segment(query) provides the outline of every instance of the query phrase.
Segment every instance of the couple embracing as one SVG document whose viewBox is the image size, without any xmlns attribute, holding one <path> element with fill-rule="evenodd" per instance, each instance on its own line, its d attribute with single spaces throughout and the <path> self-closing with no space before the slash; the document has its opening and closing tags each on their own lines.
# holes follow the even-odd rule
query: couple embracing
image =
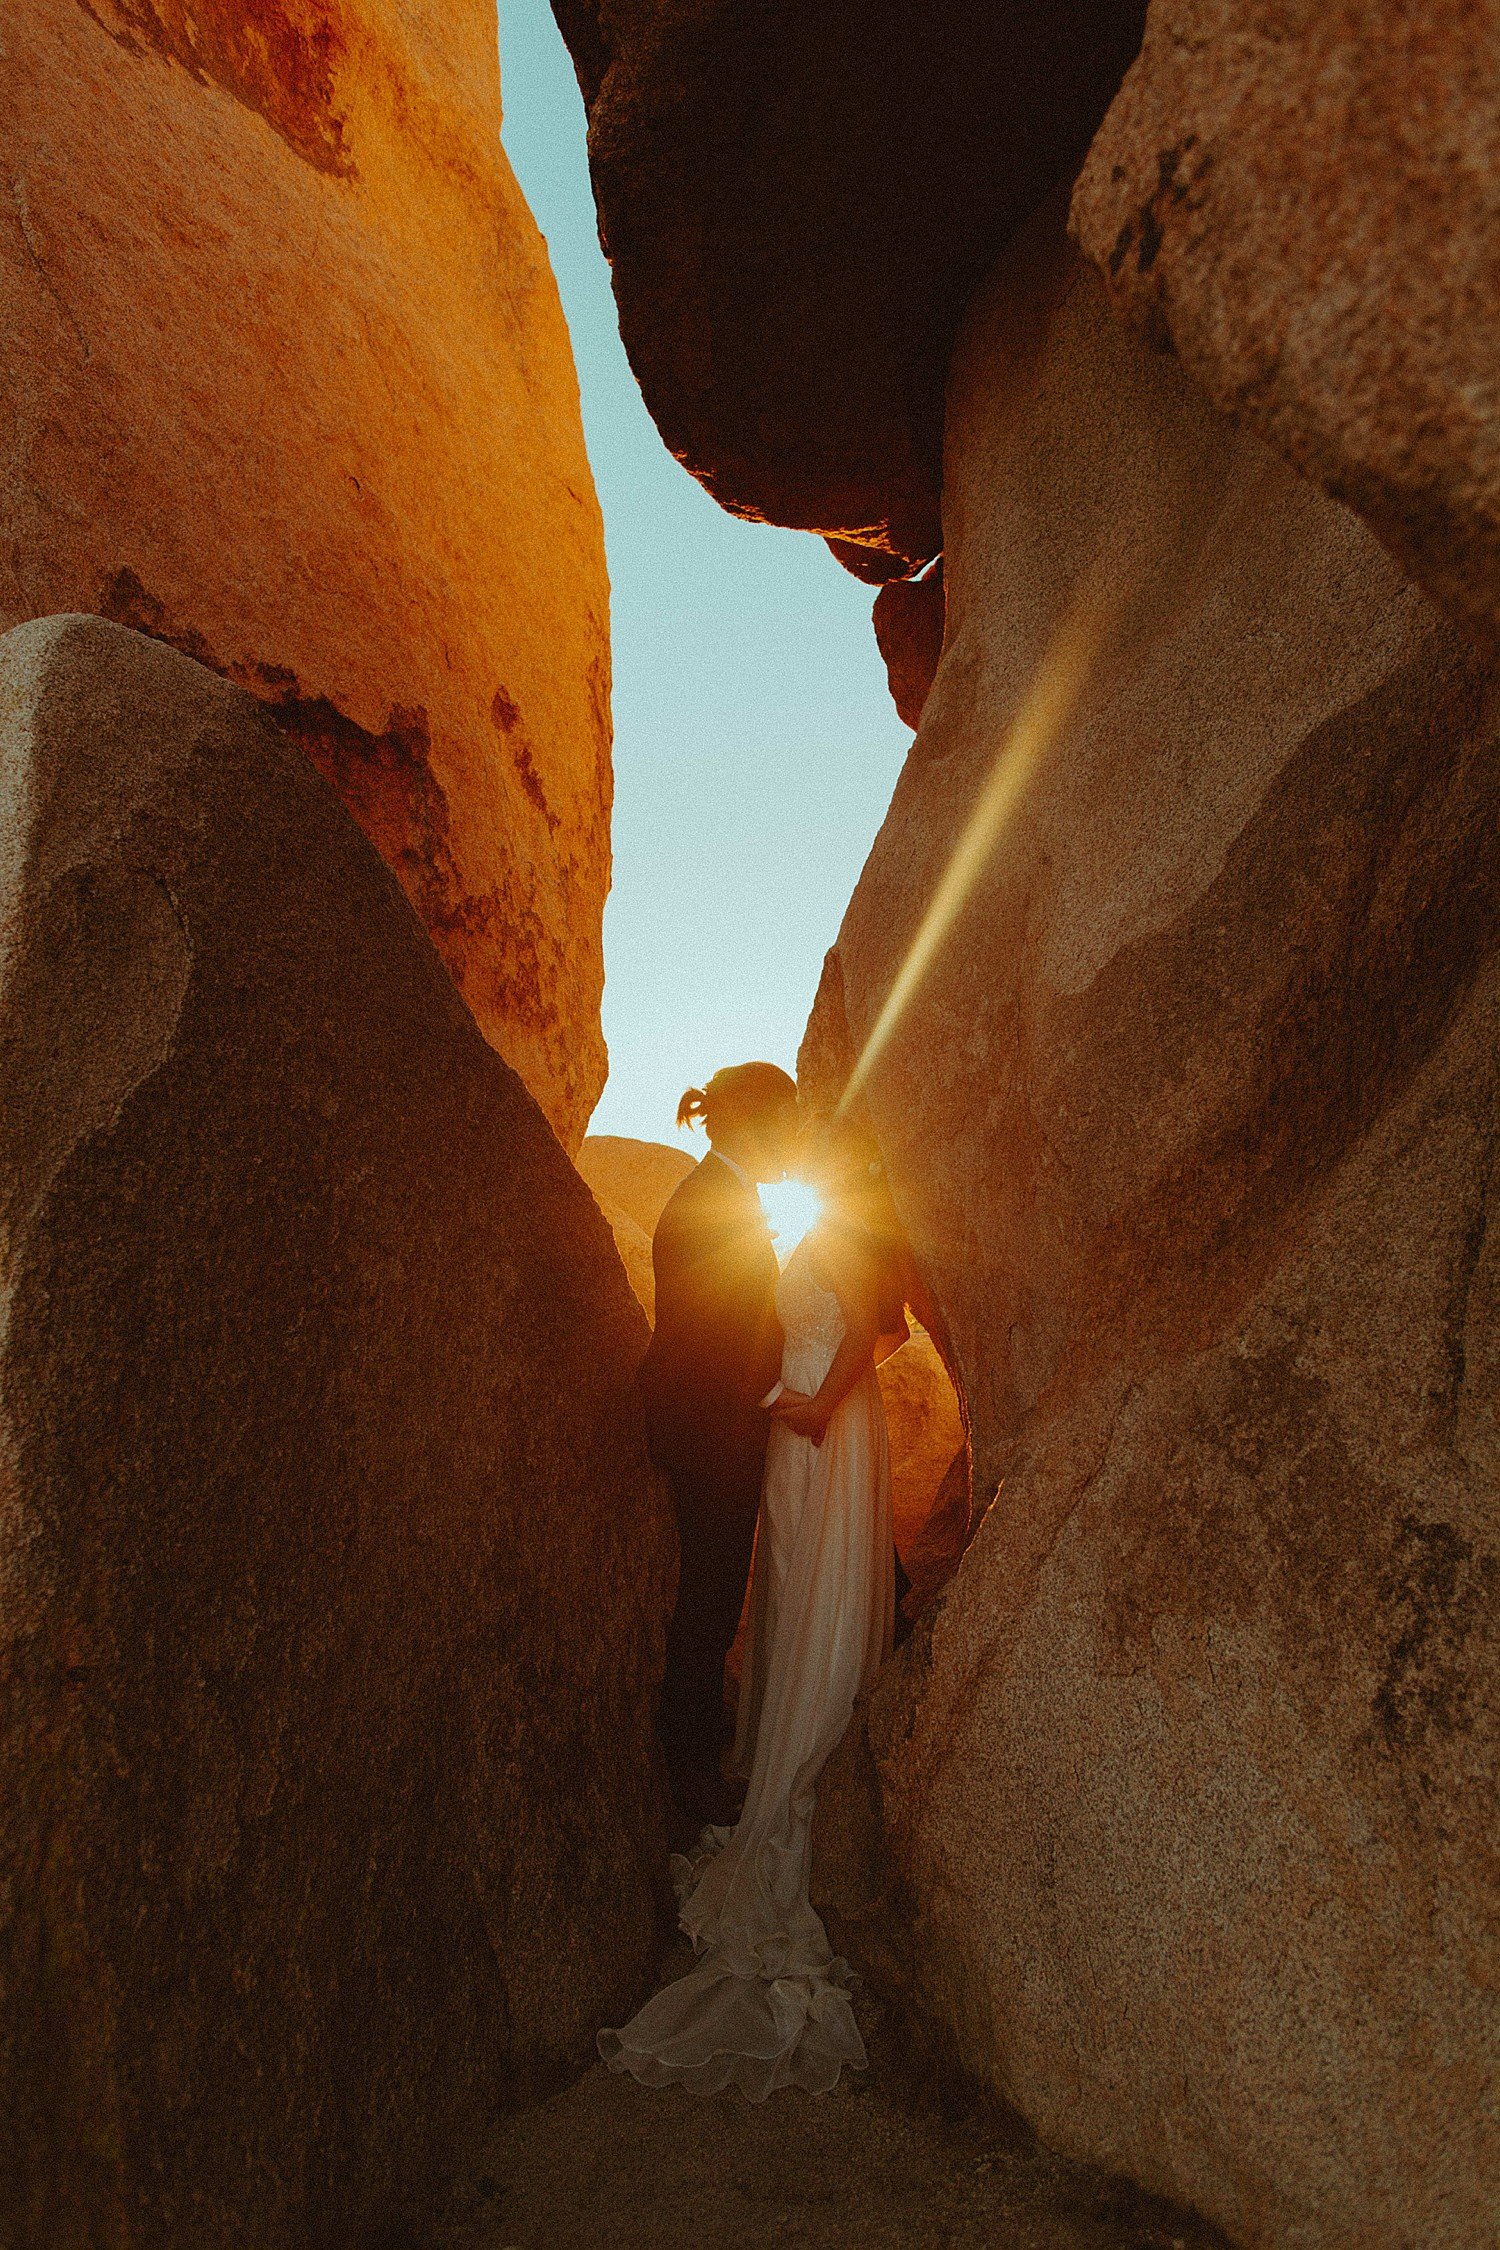
<svg viewBox="0 0 1500 2250">
<path fill-rule="evenodd" d="M 677 1802 L 703 1829 L 695 1851 L 674 1861 L 682 1927 L 694 1940 L 696 1966 L 656 1994 L 627 2026 L 598 2038 L 605 2061 L 651 2085 L 679 2082 L 705 2094 L 733 2085 L 755 2100 L 786 2084 L 824 2092 L 865 2055 L 842 1978 L 808 1894 L 814 1792 L 820 1771 L 891 1645 L 895 1595 L 889 1454 L 876 1362 L 907 1336 L 900 1236 L 872 1147 L 838 1122 L 800 1136 L 794 1082 L 774 1065 L 751 1063 L 724 1070 L 684 1096 L 678 1122 L 703 1121 L 711 1148 L 666 1205 L 655 1233 L 656 1329 L 641 1375 L 653 1453 L 671 1488 L 681 1539 L 679 1591 L 668 1642 L 660 1727 Z M 822 1214 L 781 1270 L 756 1192 L 795 1167 L 818 1192 Z M 731 1767 L 746 1785 L 742 1807 L 722 1769 L 723 1673 L 749 1580 L 751 1606 Z"/>
</svg>

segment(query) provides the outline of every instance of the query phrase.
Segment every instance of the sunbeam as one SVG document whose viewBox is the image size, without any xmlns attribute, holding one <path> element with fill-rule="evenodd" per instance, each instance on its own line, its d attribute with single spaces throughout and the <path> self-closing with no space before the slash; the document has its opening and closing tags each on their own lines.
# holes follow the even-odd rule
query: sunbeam
<svg viewBox="0 0 1500 2250">
<path fill-rule="evenodd" d="M 854 1102 L 876 1061 L 959 918 L 1030 778 L 1065 730 L 1120 612 L 1123 594 L 1102 595 L 1092 575 L 1057 629 L 1042 659 L 1029 694 L 1003 742 L 991 772 L 898 971 L 846 1085 L 839 1106 L 843 1112 Z"/>
</svg>

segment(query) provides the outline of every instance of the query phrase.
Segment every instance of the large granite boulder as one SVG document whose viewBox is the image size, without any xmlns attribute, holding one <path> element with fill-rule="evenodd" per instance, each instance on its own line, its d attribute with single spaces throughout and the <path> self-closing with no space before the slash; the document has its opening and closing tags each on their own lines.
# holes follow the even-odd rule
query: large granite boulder
<svg viewBox="0 0 1500 2250">
<path fill-rule="evenodd" d="M 863 1090 L 966 1397 L 982 1523 L 953 1583 L 881 1682 L 820 1797 L 820 1893 L 839 1934 L 1054 2144 L 1125 2170 L 1266 2250 L 1489 2246 L 1500 2201 L 1500 1894 L 1494 1854 L 1500 1645 L 1500 760 L 1492 671 L 1354 517 L 1215 412 L 1178 366 L 1115 321 L 1098 277 L 1067 245 L 1048 214 L 999 261 L 959 340 L 947 405 L 946 650 L 906 768 L 842 929 L 804 1065 L 858 1057 L 976 806 L 994 816 L 971 887 L 904 1015 L 869 1066 Z"/>
<path fill-rule="evenodd" d="M 655 1321 L 655 1289 L 652 1238 L 661 1211 L 676 1186 L 694 1167 L 695 1159 L 682 1149 L 623 1136 L 589 1135 L 584 1141 L 575 1160 L 612 1229 L 617 1249 L 633 1289 L 649 1321 Z"/>
<path fill-rule="evenodd" d="M 602 1205 L 614 1207 L 649 1239 L 672 1192 L 695 1167 L 697 1159 L 690 1152 L 674 1146 L 625 1136 L 592 1134 L 586 1137 L 577 1155 L 578 1168 Z"/>
<path fill-rule="evenodd" d="M 1287 6 L 1284 0 L 1152 0 L 1144 48 L 1092 149 L 1076 194 L 1074 221 L 1119 310 L 1174 348 L 1210 396 L 1364 515 L 1378 535 L 1445 606 L 1493 634 L 1500 623 L 1500 163 L 1500 8 L 1489 0 L 1422 0 L 1421 6 Z"/>
<path fill-rule="evenodd" d="M 632 2004 L 653 1960 L 653 1885 L 661 1833 L 648 1719 L 671 1574 L 671 1536 L 630 1385 L 647 1334 L 594 1203 L 519 1080 L 484 1041 L 390 875 L 321 778 L 248 695 L 153 642 L 92 618 L 23 626 L 0 643 L 0 1621 L 4 1689 L 0 1747 L 0 2236 L 12 2250 L 427 2242 L 454 2168 L 473 2162 L 494 2112 L 588 2055 L 594 2027 Z"/>
<path fill-rule="evenodd" d="M 628 354 L 668 447 L 732 511 L 834 536 L 841 559 L 869 578 L 896 577 L 941 545 L 938 503 L 943 387 L 949 349 L 968 294 L 1001 241 L 1061 177 L 1071 178 L 1140 40 L 1144 0 L 934 0 L 922 9 L 887 0 L 855 10 L 823 0 L 553 0 L 588 102 L 592 176 Z"/>
<path fill-rule="evenodd" d="M 0 51 L 0 305 L 0 627 L 62 610 L 99 612 L 170 643 L 257 693 L 313 758 L 396 872 L 485 1034 L 513 1062 L 567 1145 L 575 1146 L 603 1083 L 601 909 L 608 885 L 610 785 L 607 579 L 568 338 L 543 244 L 499 145 L 500 103 L 494 0 L 193 0 L 30 0 L 7 11 Z"/>
</svg>

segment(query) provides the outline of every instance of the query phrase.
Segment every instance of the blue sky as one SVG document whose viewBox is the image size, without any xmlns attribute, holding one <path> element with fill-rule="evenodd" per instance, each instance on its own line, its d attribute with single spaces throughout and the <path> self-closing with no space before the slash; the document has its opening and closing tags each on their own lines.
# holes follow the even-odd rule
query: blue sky
<svg viewBox="0 0 1500 2250">
<path fill-rule="evenodd" d="M 847 575 L 812 536 L 729 518 L 670 457 L 645 410 L 619 341 L 607 267 L 599 250 L 587 173 L 584 115 L 570 63 L 545 0 L 499 0 L 505 147 L 548 243 L 577 358 L 587 443 L 603 510 L 612 589 L 615 739 L 614 886 L 605 921 L 605 1026 L 612 1072 L 591 1129 L 672 1141 L 677 1094 L 723 1062 L 762 1056 L 791 1068 L 819 973 L 888 802 L 910 737 L 891 706 L 870 622 L 871 590 Z"/>
</svg>

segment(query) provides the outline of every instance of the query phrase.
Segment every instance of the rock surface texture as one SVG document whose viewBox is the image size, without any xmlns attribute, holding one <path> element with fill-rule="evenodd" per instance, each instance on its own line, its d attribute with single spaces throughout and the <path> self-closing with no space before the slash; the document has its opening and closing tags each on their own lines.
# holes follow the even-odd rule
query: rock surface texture
<svg viewBox="0 0 1500 2250">
<path fill-rule="evenodd" d="M 500 2108 L 588 2055 L 594 2026 L 632 2004 L 654 1961 L 653 1873 L 662 1839 L 647 1720 L 669 1588 L 671 1537 L 629 1384 L 646 1335 L 595 1206 L 520 1081 L 483 1040 L 391 877 L 325 784 L 247 693 L 121 627 L 78 617 L 25 625 L 0 642 L 0 1623 L 5 1715 L 0 1731 L 0 2237 L 15 2250 L 426 2241 L 450 2174 Z"/>
<path fill-rule="evenodd" d="M 1144 48 L 1092 149 L 1074 201 L 1074 225 L 1121 311 L 1174 348 L 1210 396 L 1364 516 L 1386 544 L 1448 609 L 1494 633 L 1500 622 L 1500 9 L 1492 0 L 1428 0 L 1411 7 L 1336 0 L 1153 0 Z"/>
<path fill-rule="evenodd" d="M 971 1418 L 976 1501 L 998 1492 L 955 1579 L 883 1679 L 820 1798 L 819 1891 L 843 1943 L 895 1981 L 968 2067 L 1021 2108 L 1046 2140 L 1190 2203 L 1256 2250 L 1483 2250 L 1500 2207 L 1496 1664 L 1500 1661 L 1500 765 L 1492 673 L 1355 517 L 1214 411 L 1176 365 L 1122 327 L 1057 221 L 1041 220 L 998 263 L 961 336 L 947 402 L 946 653 L 890 812 L 845 920 L 806 1060 L 856 1056 L 999 756 L 1018 756 L 976 887 L 866 1082 L 894 1189 L 942 1315 Z M 1033 754 L 1010 730 L 1029 708 Z"/>
<path fill-rule="evenodd" d="M 667 1200 L 699 1160 L 691 1152 L 674 1146 L 615 1135 L 591 1135 L 586 1138 L 577 1157 L 578 1168 L 601 1204 L 614 1206 L 650 1239 Z"/>
<path fill-rule="evenodd" d="M 553 0 L 589 105 L 591 169 L 627 352 L 669 449 L 733 512 L 821 532 L 838 540 L 840 560 L 876 581 L 937 553 L 943 384 L 949 349 L 968 294 L 1004 237 L 1063 176 L 1070 179 L 1140 40 L 1144 0 L 935 0 L 916 12 L 902 0 L 876 0 L 858 11 L 819 0 Z"/>
<path fill-rule="evenodd" d="M 966 1439 L 958 1398 L 937 1348 L 927 1331 L 917 1325 L 906 1343 L 882 1363 L 878 1371 L 890 1440 L 894 1530 L 897 1549 L 918 1596 L 932 1592 L 956 1567 L 969 1521 Z M 938 1509 L 956 1463 L 962 1504 Z"/>
<path fill-rule="evenodd" d="M 922 578 L 899 581 L 881 587 L 873 604 L 873 622 L 878 649 L 886 666 L 889 689 L 900 719 L 914 730 L 918 727 L 941 657 L 945 618 L 941 559 Z"/>
<path fill-rule="evenodd" d="M 502 152 L 493 0 L 31 0 L 5 12 L 0 71 L 0 627 L 54 611 L 94 611 L 161 638 L 256 692 L 315 760 L 398 875 L 482 1029 L 521 1073 L 560 1135 L 575 1146 L 604 1080 L 600 917 L 609 875 L 610 758 L 607 581 L 569 343 L 543 245 Z"/>
<path fill-rule="evenodd" d="M 648 1319 L 654 1322 L 655 1302 L 652 1238 L 659 1215 L 672 1191 L 694 1166 L 694 1159 L 683 1150 L 627 1137 L 602 1135 L 586 1137 L 577 1157 L 578 1168 L 590 1186 L 610 1226 L 630 1283 Z"/>
</svg>

